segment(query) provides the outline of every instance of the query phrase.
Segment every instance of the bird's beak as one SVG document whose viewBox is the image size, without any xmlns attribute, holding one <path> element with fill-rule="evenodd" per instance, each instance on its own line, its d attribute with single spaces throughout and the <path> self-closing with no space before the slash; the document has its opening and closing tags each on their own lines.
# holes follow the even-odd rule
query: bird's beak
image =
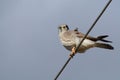
<svg viewBox="0 0 120 80">
<path fill-rule="evenodd" d="M 58 28 L 59 29 L 61 29 L 60 25 Z"/>
<path fill-rule="evenodd" d="M 62 32 L 60 25 L 58 28 L 59 33 Z"/>
</svg>

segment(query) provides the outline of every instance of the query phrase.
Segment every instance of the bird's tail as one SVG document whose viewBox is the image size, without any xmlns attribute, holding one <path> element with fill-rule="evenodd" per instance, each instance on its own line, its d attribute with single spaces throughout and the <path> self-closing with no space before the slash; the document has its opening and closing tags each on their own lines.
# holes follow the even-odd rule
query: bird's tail
<svg viewBox="0 0 120 80">
<path fill-rule="evenodd" d="M 109 44 L 101 43 L 95 43 L 95 47 L 97 47 L 107 49 L 113 50 L 115 48 L 113 47 Z"/>
<path fill-rule="evenodd" d="M 104 38 L 108 37 L 108 35 L 101 35 L 103 36 L 98 36 L 97 39 L 98 40 L 105 42 L 108 42 L 112 43 L 112 41 L 105 40 Z"/>
</svg>

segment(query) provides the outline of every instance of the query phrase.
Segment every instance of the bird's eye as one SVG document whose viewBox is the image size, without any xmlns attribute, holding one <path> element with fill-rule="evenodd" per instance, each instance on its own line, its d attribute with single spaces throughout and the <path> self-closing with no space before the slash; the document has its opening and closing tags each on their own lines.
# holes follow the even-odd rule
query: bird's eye
<svg viewBox="0 0 120 80">
<path fill-rule="evenodd" d="M 66 26 L 62 27 L 65 28 L 65 27 Z"/>
</svg>

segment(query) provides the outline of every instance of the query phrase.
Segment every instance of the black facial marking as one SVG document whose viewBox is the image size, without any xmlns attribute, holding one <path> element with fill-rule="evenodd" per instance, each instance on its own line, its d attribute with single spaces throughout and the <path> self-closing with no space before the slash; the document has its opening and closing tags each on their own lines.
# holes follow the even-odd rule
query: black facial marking
<svg viewBox="0 0 120 80">
<path fill-rule="evenodd" d="M 69 30 L 68 24 L 67 26 L 66 24 L 66 28 Z"/>
</svg>

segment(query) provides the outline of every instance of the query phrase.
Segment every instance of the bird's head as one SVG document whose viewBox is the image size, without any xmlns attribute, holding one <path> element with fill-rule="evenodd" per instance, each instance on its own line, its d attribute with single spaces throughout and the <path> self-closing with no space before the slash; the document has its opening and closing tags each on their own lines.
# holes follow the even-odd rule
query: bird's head
<svg viewBox="0 0 120 80">
<path fill-rule="evenodd" d="M 62 26 L 61 24 L 58 28 L 60 33 L 61 32 L 64 32 L 69 30 L 69 29 L 68 25 L 64 24 Z"/>
</svg>

